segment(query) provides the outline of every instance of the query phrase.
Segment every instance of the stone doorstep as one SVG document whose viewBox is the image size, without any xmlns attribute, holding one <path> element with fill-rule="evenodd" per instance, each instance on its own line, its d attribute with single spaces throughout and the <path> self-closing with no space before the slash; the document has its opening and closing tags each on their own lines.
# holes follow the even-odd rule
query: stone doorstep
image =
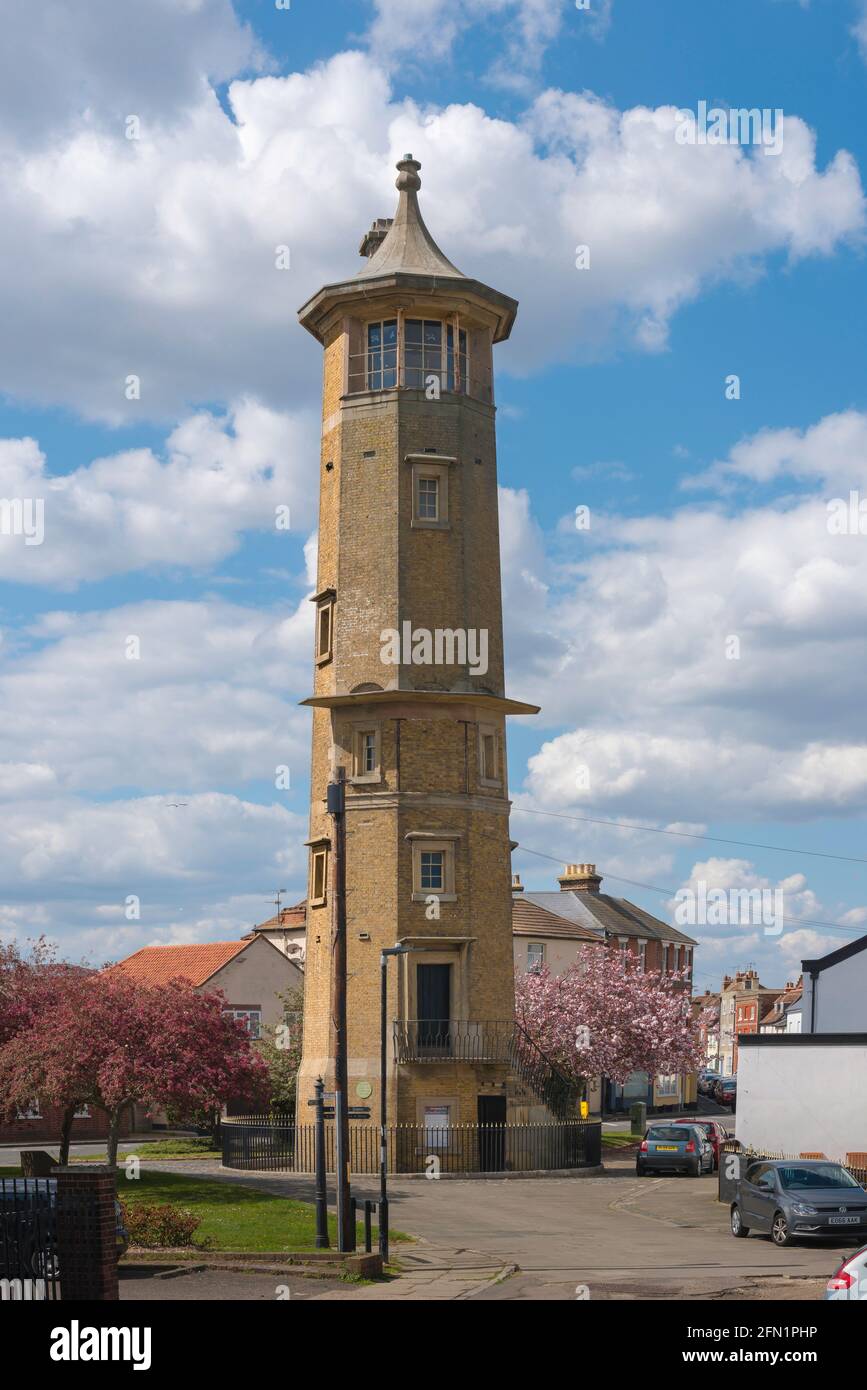
<svg viewBox="0 0 867 1390">
<path fill-rule="evenodd" d="M 146 1268 L 149 1264 L 175 1262 L 173 1273 L 198 1272 L 208 1269 L 222 1269 L 240 1272 L 277 1272 L 294 1273 L 303 1277 L 326 1278 L 346 1272 L 370 1279 L 382 1277 L 383 1269 L 382 1258 L 379 1253 L 342 1254 L 335 1251 L 273 1252 L 195 1251 L 162 1249 L 143 1251 L 136 1250 L 134 1261 L 123 1261 L 122 1269 Z"/>
</svg>

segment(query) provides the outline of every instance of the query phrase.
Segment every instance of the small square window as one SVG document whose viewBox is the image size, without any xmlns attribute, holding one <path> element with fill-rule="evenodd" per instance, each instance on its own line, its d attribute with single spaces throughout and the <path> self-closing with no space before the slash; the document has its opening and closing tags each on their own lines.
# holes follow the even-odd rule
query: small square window
<svg viewBox="0 0 867 1390">
<path fill-rule="evenodd" d="M 442 902 L 456 902 L 455 887 L 455 850 L 451 838 L 435 840 L 426 836 L 412 838 L 413 901 L 424 902 L 433 894 Z"/>
</svg>

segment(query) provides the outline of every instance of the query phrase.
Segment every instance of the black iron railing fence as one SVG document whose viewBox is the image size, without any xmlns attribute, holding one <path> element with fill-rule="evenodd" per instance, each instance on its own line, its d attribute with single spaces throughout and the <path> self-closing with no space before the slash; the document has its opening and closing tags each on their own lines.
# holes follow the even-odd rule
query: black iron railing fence
<svg viewBox="0 0 867 1390">
<path fill-rule="evenodd" d="M 546 1171 L 597 1166 L 601 1161 L 601 1125 L 595 1121 L 572 1120 L 544 1124 L 460 1125 L 439 1129 L 416 1124 L 387 1127 L 388 1169 L 394 1174 L 524 1171 Z M 254 1171 L 285 1171 L 312 1174 L 314 1170 L 315 1125 L 296 1125 L 280 1116 L 247 1116 L 224 1120 L 222 1127 L 223 1166 Z M 379 1168 L 379 1128 L 375 1125 L 350 1125 L 350 1169 L 355 1174 L 375 1174 Z M 335 1171 L 335 1133 L 333 1123 L 326 1126 L 326 1165 L 329 1172 Z"/>
<path fill-rule="evenodd" d="M 60 1299 L 56 1237 L 56 1180 L 29 1178 L 0 1179 L 0 1301 L 33 1301 Z"/>
<path fill-rule="evenodd" d="M 575 1118 L 579 1092 L 577 1084 L 565 1076 L 538 1047 L 518 1023 L 511 1020 L 421 1020 L 395 1020 L 393 1027 L 395 1063 L 402 1064 L 453 1062 L 499 1063 L 508 1065 L 558 1119 Z"/>
</svg>

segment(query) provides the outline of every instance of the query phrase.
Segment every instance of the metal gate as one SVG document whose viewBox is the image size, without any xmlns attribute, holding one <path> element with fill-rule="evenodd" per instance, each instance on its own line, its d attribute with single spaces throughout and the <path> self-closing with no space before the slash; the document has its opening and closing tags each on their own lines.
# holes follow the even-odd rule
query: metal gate
<svg viewBox="0 0 867 1390">
<path fill-rule="evenodd" d="M 57 1182 L 51 1178 L 0 1178 L 0 1301 L 31 1301 L 58 1300 L 60 1296 L 56 1230 Z"/>
</svg>

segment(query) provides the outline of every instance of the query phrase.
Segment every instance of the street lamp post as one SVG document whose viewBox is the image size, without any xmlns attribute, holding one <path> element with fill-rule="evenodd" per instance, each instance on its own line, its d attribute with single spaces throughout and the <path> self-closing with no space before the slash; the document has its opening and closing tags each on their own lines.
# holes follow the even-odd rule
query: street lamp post
<svg viewBox="0 0 867 1390">
<path fill-rule="evenodd" d="M 399 945 L 394 947 L 382 949 L 380 958 L 381 974 L 380 1045 L 380 1191 L 379 1214 L 379 1245 L 383 1262 L 388 1260 L 388 1209 L 387 1186 L 387 1104 L 386 1081 L 387 1053 L 387 969 L 388 957 L 409 954 L 409 947 Z"/>
</svg>

